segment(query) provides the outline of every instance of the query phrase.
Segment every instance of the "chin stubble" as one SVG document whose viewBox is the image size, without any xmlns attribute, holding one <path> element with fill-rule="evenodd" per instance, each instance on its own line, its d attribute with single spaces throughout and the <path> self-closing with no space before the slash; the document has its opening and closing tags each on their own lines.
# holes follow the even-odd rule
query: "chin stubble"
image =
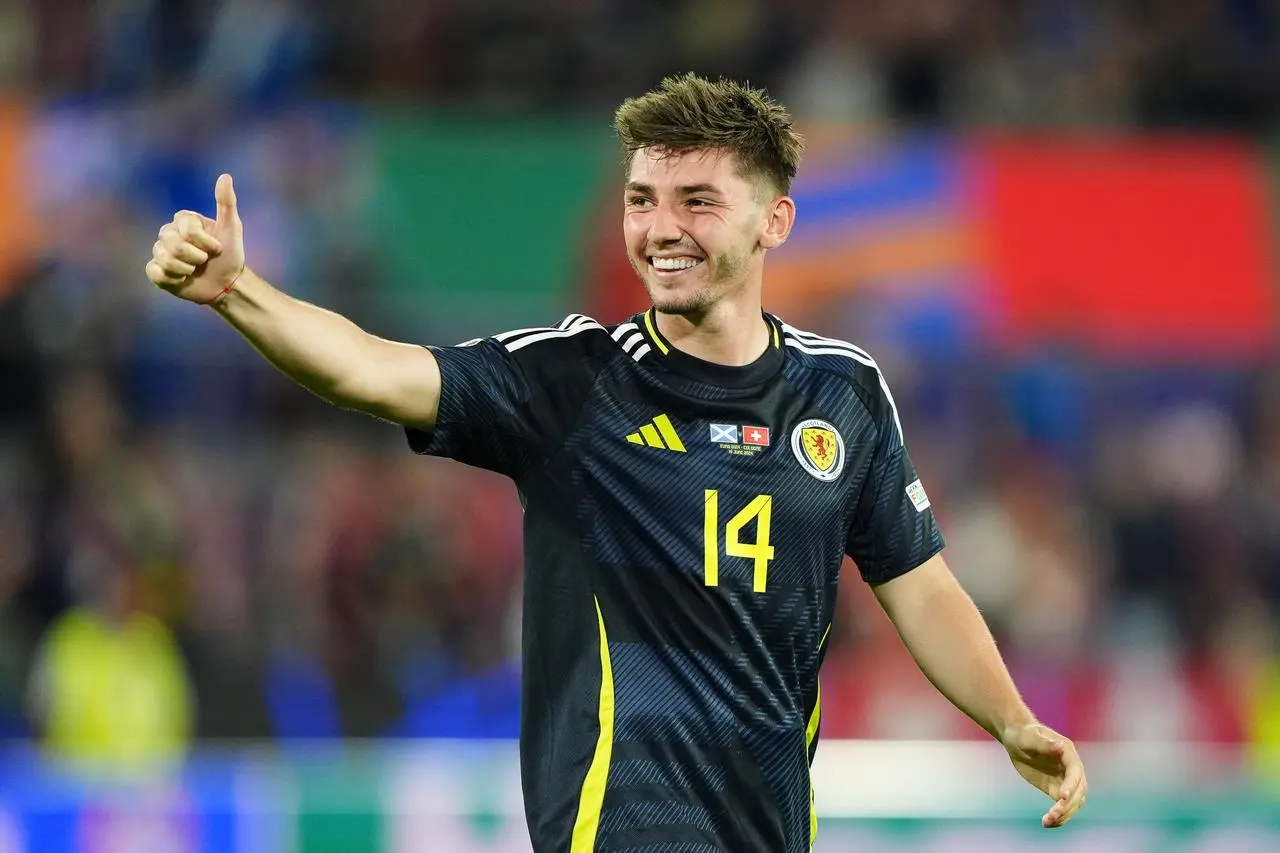
<svg viewBox="0 0 1280 853">
<path fill-rule="evenodd" d="M 632 257 L 631 264 L 644 285 L 656 310 L 660 313 L 679 316 L 686 316 L 703 311 L 715 302 L 721 294 L 719 287 L 724 281 L 731 281 L 740 275 L 746 265 L 745 260 L 727 253 L 723 253 L 714 257 L 714 262 L 709 258 L 703 264 L 710 264 L 713 274 L 713 279 L 703 282 L 697 291 L 683 299 L 663 301 L 659 299 L 660 293 L 650 283 L 648 273 L 651 269 L 646 260 L 638 262 Z"/>
</svg>

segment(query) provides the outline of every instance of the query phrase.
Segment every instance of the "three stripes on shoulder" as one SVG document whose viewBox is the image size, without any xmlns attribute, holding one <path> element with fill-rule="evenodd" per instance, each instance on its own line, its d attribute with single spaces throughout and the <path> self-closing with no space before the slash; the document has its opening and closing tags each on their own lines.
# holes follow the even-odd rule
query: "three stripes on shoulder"
<svg viewBox="0 0 1280 853">
<path fill-rule="evenodd" d="M 876 374 L 881 389 L 888 403 L 901 441 L 903 436 L 901 423 L 895 401 L 881 370 L 869 353 L 853 344 L 844 341 L 823 337 L 813 333 L 802 331 L 783 322 L 785 345 L 814 356 L 833 355 L 846 357 L 873 369 Z"/>
<path fill-rule="evenodd" d="M 635 322 L 626 322 L 618 326 L 612 334 L 613 339 L 618 342 L 624 352 L 631 356 L 633 360 L 638 361 L 646 354 L 650 352 L 651 348 L 648 343 L 644 343 L 645 337 Z"/>
<path fill-rule="evenodd" d="M 514 330 L 494 335 L 494 339 L 501 343 L 509 351 L 517 351 L 532 344 L 553 339 L 570 337 L 592 329 L 605 330 L 602 326 L 592 319 L 580 314 L 571 314 L 555 327 L 536 327 Z"/>
<path fill-rule="evenodd" d="M 605 327 L 589 317 L 579 314 L 571 314 L 555 327 L 537 327 L 514 330 L 495 335 L 494 339 L 501 343 L 509 351 L 514 352 L 534 344 L 549 340 L 567 338 L 592 330 L 606 331 Z M 627 354 L 637 361 L 651 350 L 649 345 L 643 342 L 643 336 L 639 331 L 635 323 L 628 322 L 620 325 L 613 331 L 612 336 Z"/>
<path fill-rule="evenodd" d="M 783 323 L 785 345 L 813 356 L 832 355 L 846 357 L 873 369 L 893 415 L 894 422 L 901 440 L 902 429 L 897 407 L 891 392 L 878 365 L 866 351 L 850 343 L 804 331 Z M 581 314 L 571 314 L 555 327 L 535 327 L 504 332 L 493 337 L 509 351 L 513 352 L 542 341 L 571 337 L 590 330 L 608 331 L 603 326 L 591 318 Z M 627 322 L 616 327 L 610 335 L 633 360 L 638 361 L 652 350 L 635 322 Z M 633 443 L 685 451 L 668 420 L 666 424 L 674 443 L 661 443 L 666 434 L 658 432 L 658 419 L 627 437 Z M 653 439 L 646 435 L 645 429 L 652 431 Z M 478 338 L 463 345 L 478 343 Z"/>
</svg>

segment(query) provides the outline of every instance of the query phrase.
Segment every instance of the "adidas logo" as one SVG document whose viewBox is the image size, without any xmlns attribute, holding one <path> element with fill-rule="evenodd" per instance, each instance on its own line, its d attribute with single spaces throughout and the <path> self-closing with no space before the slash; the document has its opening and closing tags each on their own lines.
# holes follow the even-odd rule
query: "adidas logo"
<svg viewBox="0 0 1280 853">
<path fill-rule="evenodd" d="M 645 445 L 653 448 L 669 450 L 684 453 L 686 449 L 667 416 L 663 414 L 656 417 L 652 422 L 645 424 L 636 432 L 626 436 L 626 440 L 632 444 Z"/>
</svg>

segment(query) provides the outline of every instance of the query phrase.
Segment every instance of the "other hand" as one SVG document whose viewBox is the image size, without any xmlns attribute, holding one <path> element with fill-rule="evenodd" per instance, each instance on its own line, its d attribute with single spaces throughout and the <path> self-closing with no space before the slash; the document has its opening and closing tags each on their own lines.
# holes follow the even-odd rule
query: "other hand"
<svg viewBox="0 0 1280 853">
<path fill-rule="evenodd" d="M 1030 783 L 1056 802 L 1042 818 L 1042 825 L 1047 828 L 1062 827 L 1085 805 L 1088 787 L 1082 761 L 1071 740 L 1039 723 L 1011 726 L 1004 734 L 1003 743 L 1016 770 Z"/>
</svg>

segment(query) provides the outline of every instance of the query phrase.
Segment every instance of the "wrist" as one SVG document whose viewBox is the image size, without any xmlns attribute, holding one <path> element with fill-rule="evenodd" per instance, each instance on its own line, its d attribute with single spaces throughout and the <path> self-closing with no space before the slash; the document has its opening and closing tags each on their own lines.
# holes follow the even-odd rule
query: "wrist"
<svg viewBox="0 0 1280 853">
<path fill-rule="evenodd" d="M 1012 735 L 1031 726 L 1038 725 L 1040 721 L 1035 716 L 1026 706 L 1006 715 L 992 727 L 992 734 L 1002 743 L 1008 743 Z"/>
<path fill-rule="evenodd" d="M 248 269 L 246 265 L 242 265 L 241 269 L 231 281 L 221 290 L 210 299 L 200 304 L 216 309 L 226 298 L 233 293 Z"/>
</svg>

